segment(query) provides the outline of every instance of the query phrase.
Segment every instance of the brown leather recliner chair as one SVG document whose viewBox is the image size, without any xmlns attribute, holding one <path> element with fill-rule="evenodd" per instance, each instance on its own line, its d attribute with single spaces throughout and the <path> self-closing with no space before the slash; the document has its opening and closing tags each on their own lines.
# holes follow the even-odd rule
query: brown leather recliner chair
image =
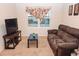
<svg viewBox="0 0 79 59">
<path fill-rule="evenodd" d="M 71 55 L 71 52 L 73 52 L 75 48 L 76 50 L 78 47 L 78 43 L 79 33 L 79 29 L 74 28 L 64 25 L 59 25 L 58 31 L 57 29 L 49 30 L 48 31 L 48 41 L 51 48 L 55 56 L 67 56 Z"/>
</svg>

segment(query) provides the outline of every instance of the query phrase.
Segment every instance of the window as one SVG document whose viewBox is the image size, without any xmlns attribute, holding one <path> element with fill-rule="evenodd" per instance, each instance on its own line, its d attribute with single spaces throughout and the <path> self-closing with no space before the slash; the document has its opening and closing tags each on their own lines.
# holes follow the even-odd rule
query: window
<svg viewBox="0 0 79 59">
<path fill-rule="evenodd" d="M 39 21 L 36 19 L 37 18 L 31 15 L 28 15 L 28 26 L 33 27 L 39 27 L 37 26 L 44 27 L 49 27 L 50 21 L 49 12 L 46 16 L 45 15 L 41 21 Z"/>
</svg>

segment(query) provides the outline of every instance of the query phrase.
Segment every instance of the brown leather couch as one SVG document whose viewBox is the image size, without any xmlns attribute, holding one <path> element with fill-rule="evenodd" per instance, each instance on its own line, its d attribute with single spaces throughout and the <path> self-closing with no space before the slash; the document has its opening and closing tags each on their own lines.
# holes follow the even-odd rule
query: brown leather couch
<svg viewBox="0 0 79 59">
<path fill-rule="evenodd" d="M 55 56 L 67 56 L 71 55 L 71 52 L 73 52 L 75 48 L 76 50 L 78 47 L 79 31 L 79 29 L 74 28 L 64 25 L 59 25 L 58 31 L 57 29 L 49 30 L 48 31 L 48 41 L 51 48 Z"/>
</svg>

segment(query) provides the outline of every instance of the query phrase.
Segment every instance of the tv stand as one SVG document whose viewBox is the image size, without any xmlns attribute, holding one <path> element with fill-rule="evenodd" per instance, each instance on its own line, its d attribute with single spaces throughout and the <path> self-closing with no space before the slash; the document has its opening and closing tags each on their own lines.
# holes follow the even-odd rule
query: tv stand
<svg viewBox="0 0 79 59">
<path fill-rule="evenodd" d="M 5 49 L 14 49 L 18 44 L 21 40 L 21 31 L 19 30 L 14 33 L 12 34 L 7 35 L 9 34 L 4 35 L 3 37 L 4 39 Z"/>
</svg>

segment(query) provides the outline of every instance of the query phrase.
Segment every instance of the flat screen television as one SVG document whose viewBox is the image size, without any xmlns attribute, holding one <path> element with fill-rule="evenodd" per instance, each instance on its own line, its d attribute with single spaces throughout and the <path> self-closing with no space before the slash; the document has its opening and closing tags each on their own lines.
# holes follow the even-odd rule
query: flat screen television
<svg viewBox="0 0 79 59">
<path fill-rule="evenodd" d="M 12 18 L 8 19 L 5 19 L 5 23 L 7 34 L 11 34 L 16 32 L 18 29 L 17 18 Z"/>
</svg>

